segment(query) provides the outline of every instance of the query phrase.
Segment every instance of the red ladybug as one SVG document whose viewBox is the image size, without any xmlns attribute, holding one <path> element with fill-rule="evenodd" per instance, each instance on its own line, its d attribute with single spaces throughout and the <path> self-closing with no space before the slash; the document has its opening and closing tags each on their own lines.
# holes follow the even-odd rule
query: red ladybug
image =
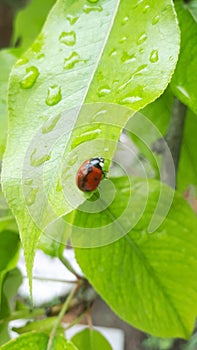
<svg viewBox="0 0 197 350">
<path fill-rule="evenodd" d="M 97 158 L 92 158 L 83 162 L 78 170 L 77 174 L 76 175 L 76 183 L 79 189 L 84 192 L 90 192 L 95 190 L 98 186 L 104 174 L 103 168 L 104 164 L 104 159 L 101 157 L 95 157 Z"/>
</svg>

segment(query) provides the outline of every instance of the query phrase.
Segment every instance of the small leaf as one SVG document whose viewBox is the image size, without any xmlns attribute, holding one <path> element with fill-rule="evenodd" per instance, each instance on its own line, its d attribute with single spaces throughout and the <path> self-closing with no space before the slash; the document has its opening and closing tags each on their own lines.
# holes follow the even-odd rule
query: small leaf
<svg viewBox="0 0 197 350">
<path fill-rule="evenodd" d="M 78 333 L 73 336 L 71 340 L 80 350 L 102 350 L 100 349 L 107 350 L 112 350 L 112 348 L 108 341 L 106 339 L 101 333 L 96 330 L 92 329 L 85 329 Z"/>
<path fill-rule="evenodd" d="M 118 206 L 107 209 L 113 214 L 114 236 L 121 228 L 125 233 L 124 237 L 106 246 L 95 248 L 75 248 L 77 260 L 86 277 L 103 298 L 119 316 L 132 325 L 146 332 L 159 337 L 175 337 L 188 338 L 193 329 L 197 308 L 197 282 L 196 278 L 197 264 L 196 256 L 197 252 L 196 237 L 196 228 L 197 220 L 195 215 L 181 196 L 177 192 L 167 216 L 161 209 L 159 216 L 165 215 L 163 223 L 152 234 L 148 233 L 148 228 L 154 212 L 161 186 L 165 194 L 163 204 L 165 208 L 165 200 L 173 191 L 159 182 L 151 180 L 140 180 L 132 181 L 132 186 L 128 185 L 124 178 L 118 178 L 113 180 L 117 192 L 121 192 L 121 199 Z M 104 217 L 100 213 L 96 216 L 88 215 L 89 235 L 95 226 L 99 224 L 99 217 Z M 100 235 L 104 235 L 107 229 L 107 223 L 104 219 L 100 224 Z M 122 220 L 121 213 L 124 207 L 131 212 L 124 221 Z M 75 220 L 80 226 L 80 213 Z M 133 203 L 133 207 L 128 205 L 129 197 Z M 132 223 L 137 219 L 135 225 Z M 149 189 L 147 194 L 147 184 Z M 129 221 L 131 229 L 129 231 Z"/>
<path fill-rule="evenodd" d="M 196 94 L 197 78 L 196 72 L 197 60 L 197 48 L 196 44 L 197 30 L 196 22 L 189 12 L 183 1 L 175 1 L 175 6 L 177 13 L 180 27 L 181 31 L 181 47 L 179 59 L 171 82 L 171 86 L 174 94 L 186 105 L 195 113 L 197 114 L 197 98 Z"/>
</svg>

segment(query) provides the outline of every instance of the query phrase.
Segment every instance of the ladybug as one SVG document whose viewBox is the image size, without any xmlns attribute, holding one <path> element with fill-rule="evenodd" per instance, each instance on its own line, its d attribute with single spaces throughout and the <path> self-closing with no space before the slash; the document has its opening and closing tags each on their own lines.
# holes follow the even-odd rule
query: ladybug
<svg viewBox="0 0 197 350">
<path fill-rule="evenodd" d="M 84 192 L 90 192 L 95 190 L 98 186 L 104 174 L 103 168 L 104 164 L 104 159 L 101 157 L 97 157 L 95 158 L 90 158 L 90 159 L 83 162 L 77 172 L 76 177 L 76 183 L 79 189 Z"/>
</svg>

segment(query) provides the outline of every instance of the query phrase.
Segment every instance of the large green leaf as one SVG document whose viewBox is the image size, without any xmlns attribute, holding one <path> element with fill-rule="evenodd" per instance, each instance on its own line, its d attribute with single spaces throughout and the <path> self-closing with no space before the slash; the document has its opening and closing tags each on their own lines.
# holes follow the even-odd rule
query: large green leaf
<svg viewBox="0 0 197 350">
<path fill-rule="evenodd" d="M 114 103 L 119 103 L 132 108 L 139 109 L 159 96 L 169 82 L 176 63 L 179 47 L 179 33 L 174 10 L 170 0 L 163 0 L 159 3 L 155 0 L 149 6 L 137 1 L 100 0 L 95 3 L 82 0 L 75 2 L 68 0 L 59 0 L 53 8 L 41 33 L 31 47 L 17 63 L 12 71 L 10 82 L 9 97 L 10 123 L 8 143 L 3 165 L 3 187 L 7 200 L 17 219 L 25 252 L 28 276 L 31 277 L 34 253 L 41 231 L 60 216 L 70 211 L 84 201 L 84 195 L 77 190 L 75 183 L 75 172 L 84 159 L 100 154 L 107 159 L 106 170 L 112 158 L 121 129 L 131 114 L 126 108 L 117 107 Z M 88 105 L 78 113 L 84 101 L 89 102 L 112 102 L 114 105 Z M 61 227 L 53 225 L 52 230 L 60 232 Z"/>
<path fill-rule="evenodd" d="M 160 179 L 162 163 L 162 156 L 157 154 L 152 151 L 152 147 L 158 139 L 165 136 L 168 129 L 173 107 L 173 95 L 171 89 L 167 89 L 161 97 L 143 109 L 137 115 L 130 119 L 125 128 L 126 131 L 130 134 L 132 139 L 139 149 L 142 154 L 150 160 L 155 169 L 156 176 Z M 184 127 L 183 138 L 181 146 L 181 150 L 178 170 L 177 175 L 177 182 L 176 186 L 179 191 L 184 191 L 191 185 L 197 186 L 197 155 L 196 151 L 197 145 L 196 132 L 196 116 L 192 111 L 188 109 L 187 112 Z M 146 127 L 142 128 L 142 120 L 146 123 Z"/>
<path fill-rule="evenodd" d="M 174 94 L 185 104 L 189 107 L 197 114 L 197 94 L 196 96 L 197 78 L 196 70 L 197 64 L 197 45 L 196 47 L 197 27 L 196 22 L 190 13 L 182 0 L 176 0 L 175 5 L 178 17 L 180 27 L 181 31 L 181 47 L 179 59 L 176 68 L 175 72 L 173 76 L 171 84 Z"/>
<path fill-rule="evenodd" d="M 49 338 L 46 334 L 41 333 L 31 332 L 32 333 L 27 333 L 5 344 L 0 347 L 1 350 L 24 350 L 28 348 L 30 350 L 47 350 L 47 346 Z M 53 338 L 53 342 L 50 348 L 50 350 L 79 350 L 74 345 L 72 342 L 66 340 L 63 336 L 57 336 Z"/>
<path fill-rule="evenodd" d="M 0 159 L 2 159 L 3 153 L 5 149 L 6 139 L 7 135 L 7 131 L 8 113 L 7 106 L 8 80 L 11 69 L 11 68 L 14 64 L 19 56 L 21 51 L 18 49 L 5 49 L 0 51 L 0 67 L 1 71 L 0 78 Z"/>
<path fill-rule="evenodd" d="M 17 14 L 14 21 L 14 28 L 12 38 L 12 42 L 14 45 L 17 41 L 23 51 L 29 47 L 35 39 L 39 33 L 44 23 L 48 13 L 51 8 L 56 0 L 42 0 L 42 4 L 39 0 L 32 0 L 27 3 L 26 7 L 20 10 Z"/>
<path fill-rule="evenodd" d="M 76 334 L 72 337 L 72 342 L 81 350 L 101 350 L 99 349 L 106 350 L 112 350 L 112 348 L 111 346 L 106 339 L 101 333 L 96 330 L 92 329 L 86 329 Z"/>
<path fill-rule="evenodd" d="M 139 180 L 133 181 L 131 186 L 125 178 L 118 178 L 113 180 L 116 190 L 120 195 L 119 205 L 115 205 L 108 208 L 114 218 L 114 235 L 118 235 L 120 229 L 125 233 L 124 237 L 109 245 L 97 248 L 89 249 L 75 248 L 77 259 L 85 275 L 98 292 L 117 314 L 127 322 L 140 329 L 156 336 L 165 337 L 177 337 L 188 338 L 192 332 L 197 310 L 197 282 L 196 278 L 197 264 L 196 253 L 197 255 L 196 234 L 197 220 L 195 215 L 181 196 L 177 192 L 168 215 L 164 214 L 165 200 L 173 191 L 166 186 L 155 180 Z M 148 230 L 160 191 L 161 186 L 165 194 L 159 216 L 164 215 L 164 221 L 152 234 Z M 100 231 L 101 235 L 105 233 L 109 224 L 100 213 L 96 216 L 88 215 L 88 224 L 90 233 L 98 225 L 101 216 Z M 77 212 L 74 224 L 80 225 L 84 225 L 84 216 Z M 130 213 L 126 220 L 122 220 L 121 212 L 128 209 Z M 90 235 L 88 231 L 83 234 Z M 129 204 L 130 198 L 133 205 Z M 136 225 L 133 224 L 136 219 Z"/>
</svg>

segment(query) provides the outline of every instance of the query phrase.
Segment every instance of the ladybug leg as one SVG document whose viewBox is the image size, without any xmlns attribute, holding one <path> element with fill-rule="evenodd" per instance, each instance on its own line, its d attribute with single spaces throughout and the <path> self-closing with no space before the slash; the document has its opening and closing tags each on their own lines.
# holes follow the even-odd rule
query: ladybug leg
<svg viewBox="0 0 197 350">
<path fill-rule="evenodd" d="M 103 173 L 103 177 L 106 178 L 107 178 L 107 172 L 108 171 L 104 170 L 101 172 Z"/>
</svg>

